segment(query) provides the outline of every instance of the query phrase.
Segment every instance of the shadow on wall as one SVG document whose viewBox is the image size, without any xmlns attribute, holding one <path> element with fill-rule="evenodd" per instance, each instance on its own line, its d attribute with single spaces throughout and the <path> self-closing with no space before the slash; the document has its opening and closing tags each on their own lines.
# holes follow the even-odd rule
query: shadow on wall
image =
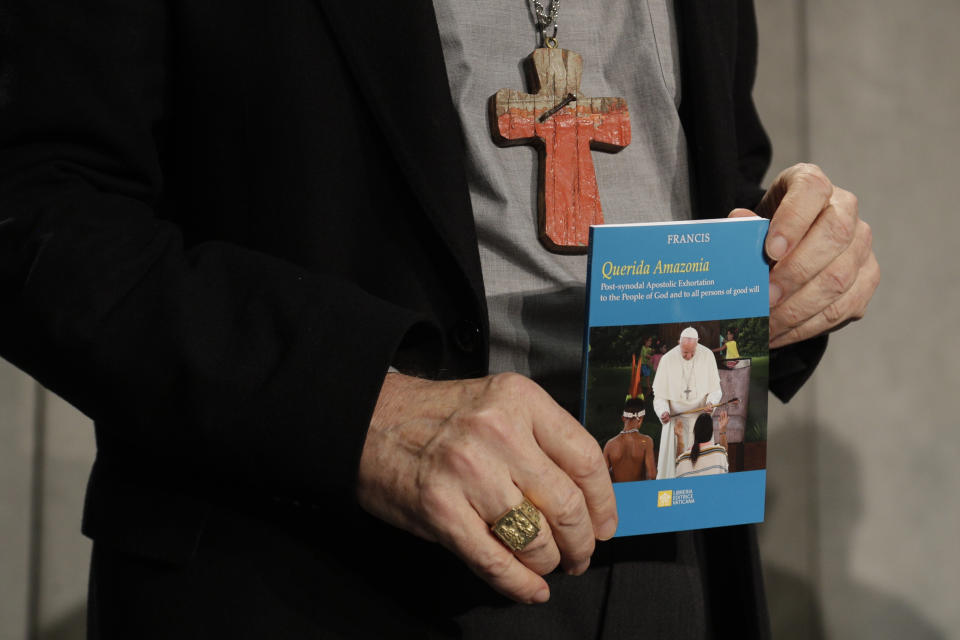
<svg viewBox="0 0 960 640">
<path fill-rule="evenodd" d="M 824 596 L 810 578 L 771 563 L 765 563 L 764 568 L 773 637 L 779 640 L 817 640 L 825 638 L 910 638 L 914 640 L 936 640 L 948 638 L 946 634 L 932 626 L 919 612 L 897 594 L 886 592 L 857 578 L 851 570 L 855 530 L 862 513 L 862 486 L 859 461 L 853 449 L 823 428 L 817 431 L 819 459 L 814 474 L 830 469 L 830 491 L 815 505 L 820 521 L 821 539 L 816 542 L 818 570 L 822 589 L 836 602 L 824 603 Z M 806 441 L 812 431 L 799 425 L 786 427 L 777 434 L 777 447 L 792 451 L 808 451 L 813 448 Z M 768 492 L 768 512 L 772 512 L 777 498 L 774 492 Z M 917 540 L 906 540 L 903 544 L 916 544 Z M 817 482 L 815 475 L 808 481 Z"/>
<path fill-rule="evenodd" d="M 805 575 L 778 565 L 764 557 L 763 565 L 772 635 L 776 640 L 821 640 L 825 637 L 823 617 L 813 571 L 809 567 Z M 799 455 L 810 455 L 814 448 L 809 435 L 814 432 L 810 425 L 805 423 L 790 423 L 771 434 L 766 511 L 768 519 L 778 518 L 793 527 L 809 532 L 808 512 L 801 511 L 808 507 L 806 503 L 781 505 L 777 502 L 780 496 L 776 491 L 777 481 L 796 481 L 798 472 L 778 466 L 784 452 L 794 452 Z M 801 499 L 797 491 L 791 489 L 785 498 L 788 502 Z M 785 549 L 790 554 L 806 553 L 805 549 Z M 770 535 L 770 530 L 760 526 L 761 538 Z M 809 473 L 800 477 L 807 482 L 814 482 Z M 801 464 L 805 472 L 809 467 L 805 464 Z M 783 542 L 774 542 L 779 548 Z M 783 530 L 784 522 L 778 524 Z"/>
<path fill-rule="evenodd" d="M 35 637 L 35 640 L 84 640 L 86 637 L 86 607 L 80 606 L 65 615 L 44 626 Z"/>
</svg>

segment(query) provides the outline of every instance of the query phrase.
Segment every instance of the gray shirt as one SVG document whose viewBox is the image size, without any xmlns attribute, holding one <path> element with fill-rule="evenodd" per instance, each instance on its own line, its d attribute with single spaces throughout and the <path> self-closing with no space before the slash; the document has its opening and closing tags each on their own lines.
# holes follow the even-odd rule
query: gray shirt
<svg viewBox="0 0 960 640">
<path fill-rule="evenodd" d="M 538 152 L 532 147 L 498 147 L 490 134 L 488 99 L 501 87 L 528 91 L 522 62 L 538 44 L 532 9 L 524 0 L 485 2 L 434 0 L 451 94 L 465 134 L 467 175 L 477 231 L 491 324 L 491 372 L 517 371 L 535 379 L 571 411 L 578 405 L 584 310 L 585 256 L 551 254 L 539 243 L 537 229 Z M 664 0 L 565 0 L 558 17 L 560 46 L 583 55 L 582 93 L 588 96 L 623 97 L 628 101 L 632 132 L 632 143 L 619 153 L 592 152 L 605 222 L 618 223 L 691 218 L 686 145 L 677 110 L 680 98 L 679 60 L 671 2 Z"/>
</svg>

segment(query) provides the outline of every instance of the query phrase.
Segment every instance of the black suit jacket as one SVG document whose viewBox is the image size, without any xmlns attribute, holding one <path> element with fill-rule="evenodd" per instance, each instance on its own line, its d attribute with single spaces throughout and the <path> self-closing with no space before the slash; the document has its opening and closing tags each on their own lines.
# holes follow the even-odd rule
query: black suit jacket
<svg viewBox="0 0 960 640">
<path fill-rule="evenodd" d="M 0 353 L 95 420 L 98 454 L 87 497 L 84 530 L 102 546 L 165 562 L 186 563 L 202 545 L 218 509 L 253 515 L 301 540 L 324 584 L 332 575 L 368 592 L 381 611 L 405 600 L 395 587 L 396 573 L 433 565 L 438 581 L 463 585 L 444 594 L 451 607 L 489 594 L 444 553 L 374 522 L 358 511 L 353 496 L 357 460 L 379 387 L 389 364 L 439 377 L 477 376 L 486 373 L 488 328 L 475 232 L 464 173 L 462 136 L 449 92 L 432 5 L 429 0 L 372 5 L 331 0 L 139 0 L 58 3 L 51 0 L 12 0 L 5 3 L 0 72 Z M 689 144 L 695 209 L 701 217 L 723 217 L 732 207 L 756 205 L 770 149 L 750 99 L 757 37 L 750 2 L 678 2 L 683 91 L 682 117 Z M 770 385 L 787 399 L 806 379 L 824 349 L 823 339 L 775 353 Z M 361 562 L 342 565 L 343 532 L 352 532 L 351 549 L 388 541 Z M 321 545 L 329 518 L 337 522 L 339 550 L 331 553 Z M 747 550 L 735 564 L 756 580 L 755 556 Z"/>
</svg>

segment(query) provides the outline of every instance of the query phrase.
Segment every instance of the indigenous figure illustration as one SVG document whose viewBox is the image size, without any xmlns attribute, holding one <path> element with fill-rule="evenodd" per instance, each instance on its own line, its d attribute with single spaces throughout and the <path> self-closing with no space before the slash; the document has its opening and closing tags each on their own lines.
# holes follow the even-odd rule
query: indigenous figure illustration
<svg viewBox="0 0 960 640">
<path fill-rule="evenodd" d="M 645 395 L 639 390 L 643 374 L 635 353 L 632 359 L 630 384 L 622 415 L 622 430 L 605 444 L 603 452 L 613 482 L 622 482 L 652 479 L 657 478 L 657 469 L 654 453 L 654 443 L 651 437 L 639 431 L 645 415 Z"/>
</svg>

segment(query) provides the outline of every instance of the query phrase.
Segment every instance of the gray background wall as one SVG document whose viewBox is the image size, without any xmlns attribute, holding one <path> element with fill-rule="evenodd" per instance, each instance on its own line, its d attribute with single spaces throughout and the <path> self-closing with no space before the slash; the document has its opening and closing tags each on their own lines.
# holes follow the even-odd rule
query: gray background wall
<svg viewBox="0 0 960 640">
<path fill-rule="evenodd" d="M 960 447 L 955 399 L 960 381 L 960 262 L 955 258 L 960 219 L 955 212 L 955 159 L 960 142 L 960 83 L 958 79 L 960 4 L 952 0 L 904 2 L 888 0 L 756 0 L 761 32 L 761 64 L 756 95 L 777 150 L 775 168 L 806 158 L 822 166 L 836 183 L 859 194 L 861 215 L 871 224 L 883 278 L 866 319 L 834 335 L 821 369 L 796 401 L 771 413 L 768 521 L 760 529 L 773 620 L 777 638 L 835 637 L 916 638 L 959 637 L 960 564 L 955 547 L 960 538 L 960 476 L 955 469 Z"/>
<path fill-rule="evenodd" d="M 953 401 L 960 381 L 960 298 L 957 291 L 960 267 L 953 256 L 960 220 L 954 211 L 954 157 L 960 144 L 958 75 L 960 4 L 952 0 L 838 0 L 756 0 L 761 34 L 761 62 L 756 93 L 759 109 L 775 143 L 775 170 L 804 159 L 819 163 L 837 183 L 859 194 L 862 216 L 871 223 L 884 278 L 866 319 L 833 336 L 829 351 L 815 378 L 787 408 L 773 402 L 770 429 L 768 519 L 760 530 L 772 619 L 776 638 L 954 638 L 960 625 L 960 559 L 955 547 L 960 538 L 960 481 L 952 463 L 960 459 L 960 432 Z M 90 543 L 79 534 L 83 490 L 95 447 L 89 421 L 0 360 L 0 593 L 0 638 L 81 638 Z"/>
</svg>

